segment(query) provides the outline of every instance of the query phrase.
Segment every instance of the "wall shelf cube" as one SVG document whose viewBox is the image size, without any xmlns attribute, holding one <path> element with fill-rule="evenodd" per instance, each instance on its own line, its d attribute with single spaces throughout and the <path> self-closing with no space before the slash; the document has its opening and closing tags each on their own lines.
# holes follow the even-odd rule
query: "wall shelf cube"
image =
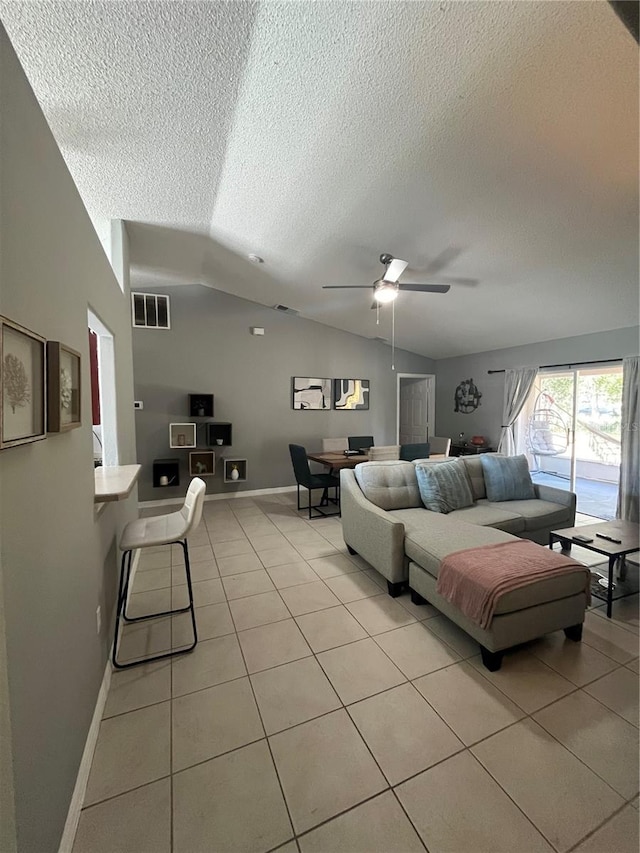
<svg viewBox="0 0 640 853">
<path fill-rule="evenodd" d="M 215 472 L 215 453 L 212 451 L 205 451 L 200 450 L 189 453 L 189 474 L 193 477 L 200 477 L 213 476 Z"/>
<path fill-rule="evenodd" d="M 171 423 L 169 426 L 169 445 L 171 449 L 184 448 L 196 448 L 196 423 Z"/>
<path fill-rule="evenodd" d="M 225 422 L 211 422 L 207 424 L 207 444 L 210 446 L 231 446 L 232 442 L 232 424 Z"/>
<path fill-rule="evenodd" d="M 214 411 L 214 394 L 189 394 L 189 417 L 213 417 Z"/>
<path fill-rule="evenodd" d="M 179 460 L 174 458 L 167 459 L 155 459 L 153 462 L 153 487 L 161 487 L 178 486 L 180 483 L 179 468 Z"/>
<path fill-rule="evenodd" d="M 247 482 L 247 459 L 223 459 L 224 471 L 224 475 L 223 479 L 224 483 L 230 483 Z M 233 475 L 233 471 L 237 471 L 237 477 Z"/>
</svg>

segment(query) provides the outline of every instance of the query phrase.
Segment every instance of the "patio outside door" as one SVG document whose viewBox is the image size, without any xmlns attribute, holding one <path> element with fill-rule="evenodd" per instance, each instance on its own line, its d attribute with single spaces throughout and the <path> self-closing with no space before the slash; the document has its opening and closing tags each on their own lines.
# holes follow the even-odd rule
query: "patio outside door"
<svg viewBox="0 0 640 853">
<path fill-rule="evenodd" d="M 516 437 L 518 450 L 527 454 L 534 481 L 577 492 L 577 512 L 609 520 L 615 517 L 620 466 L 622 377 L 622 365 L 539 373 L 533 390 L 518 421 Z"/>
</svg>

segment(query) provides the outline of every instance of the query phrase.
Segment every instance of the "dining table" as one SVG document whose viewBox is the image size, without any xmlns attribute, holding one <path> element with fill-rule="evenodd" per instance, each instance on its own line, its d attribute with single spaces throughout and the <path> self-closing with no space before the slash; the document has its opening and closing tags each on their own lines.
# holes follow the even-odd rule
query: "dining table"
<svg viewBox="0 0 640 853">
<path fill-rule="evenodd" d="M 360 463 L 369 461 L 368 454 L 360 454 L 347 456 L 341 451 L 327 451 L 325 452 L 317 452 L 307 453 L 308 460 L 319 463 L 332 470 L 338 470 L 346 468 L 353 468 Z"/>
</svg>

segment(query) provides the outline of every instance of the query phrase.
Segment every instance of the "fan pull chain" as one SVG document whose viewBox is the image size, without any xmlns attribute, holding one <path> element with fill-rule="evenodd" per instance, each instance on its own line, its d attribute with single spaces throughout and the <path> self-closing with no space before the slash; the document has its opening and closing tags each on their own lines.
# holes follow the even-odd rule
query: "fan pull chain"
<svg viewBox="0 0 640 853">
<path fill-rule="evenodd" d="M 395 299 L 392 303 L 392 363 L 391 367 L 394 372 L 395 370 Z"/>
<path fill-rule="evenodd" d="M 376 304 L 376 325 L 380 326 L 380 304 L 378 301 Z"/>
</svg>

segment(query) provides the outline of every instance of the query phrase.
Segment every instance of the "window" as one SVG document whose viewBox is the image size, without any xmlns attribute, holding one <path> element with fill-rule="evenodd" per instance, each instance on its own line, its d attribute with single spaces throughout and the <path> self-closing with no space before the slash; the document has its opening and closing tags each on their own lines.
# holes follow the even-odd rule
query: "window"
<svg viewBox="0 0 640 853">
<path fill-rule="evenodd" d="M 170 329 L 169 297 L 165 295 L 138 293 L 132 292 L 132 309 L 133 327 L 145 328 Z"/>
</svg>

